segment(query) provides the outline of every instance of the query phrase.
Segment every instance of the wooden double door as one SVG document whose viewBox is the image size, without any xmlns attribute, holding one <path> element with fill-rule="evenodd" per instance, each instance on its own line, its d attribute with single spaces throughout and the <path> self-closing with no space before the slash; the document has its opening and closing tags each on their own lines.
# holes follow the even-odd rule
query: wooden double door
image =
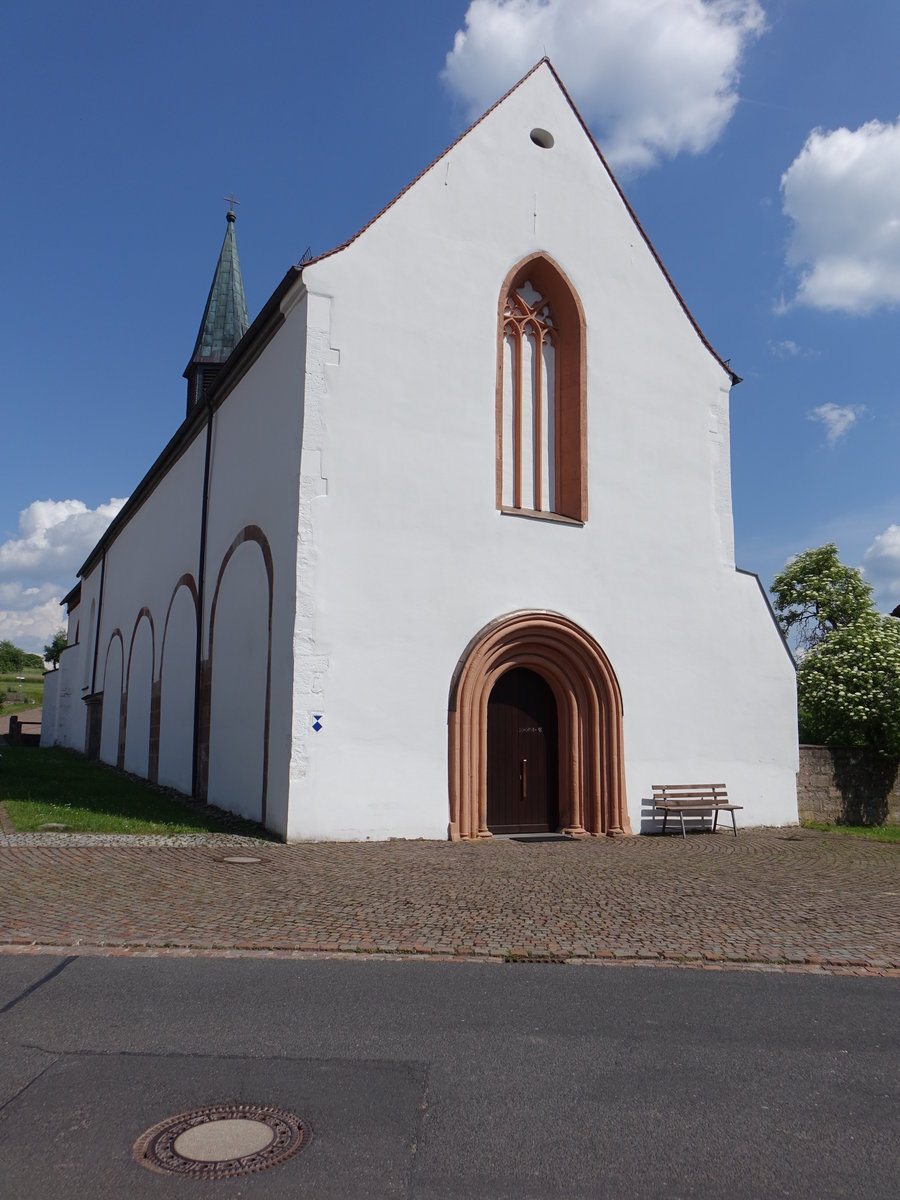
<svg viewBox="0 0 900 1200">
<path fill-rule="evenodd" d="M 513 668 L 500 677 L 492 689 L 488 703 L 487 726 L 487 825 L 492 833 L 536 833 L 557 831 L 559 823 L 558 786 L 558 726 L 556 704 L 551 688 L 537 673 L 525 668 Z"/>
</svg>

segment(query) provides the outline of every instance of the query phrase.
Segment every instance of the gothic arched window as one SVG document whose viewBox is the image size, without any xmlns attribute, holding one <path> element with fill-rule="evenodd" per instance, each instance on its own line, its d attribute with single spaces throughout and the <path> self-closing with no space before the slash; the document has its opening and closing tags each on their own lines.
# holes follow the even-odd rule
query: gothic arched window
<svg viewBox="0 0 900 1200">
<path fill-rule="evenodd" d="M 505 281 L 500 300 L 497 407 L 497 503 L 501 510 L 562 516 L 582 522 L 587 519 L 586 400 L 584 317 L 578 297 L 560 269 L 545 255 L 535 255 L 516 266 Z"/>
</svg>

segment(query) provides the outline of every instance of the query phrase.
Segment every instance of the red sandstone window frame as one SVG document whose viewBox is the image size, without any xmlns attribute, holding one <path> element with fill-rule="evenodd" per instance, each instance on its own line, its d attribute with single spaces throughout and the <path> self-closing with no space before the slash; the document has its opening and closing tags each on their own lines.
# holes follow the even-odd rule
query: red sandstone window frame
<svg viewBox="0 0 900 1200">
<path fill-rule="evenodd" d="M 500 291 L 498 310 L 496 400 L 496 507 L 503 512 L 585 523 L 588 517 L 587 441 L 586 323 L 580 298 L 563 270 L 548 254 L 540 251 L 519 261 L 509 272 Z M 504 338 L 510 322 L 511 303 L 519 308 L 512 295 L 527 282 L 541 294 L 552 315 L 552 330 L 545 330 L 555 349 L 555 494 L 551 512 L 523 507 L 521 483 L 522 432 L 520 399 L 514 405 L 513 462 L 504 463 L 503 451 L 504 389 Z M 504 470 L 513 472 L 514 502 L 511 507 L 503 503 Z M 540 465 L 536 460 L 534 470 L 540 495 Z M 534 323 L 534 316 L 517 318 L 523 324 Z"/>
</svg>

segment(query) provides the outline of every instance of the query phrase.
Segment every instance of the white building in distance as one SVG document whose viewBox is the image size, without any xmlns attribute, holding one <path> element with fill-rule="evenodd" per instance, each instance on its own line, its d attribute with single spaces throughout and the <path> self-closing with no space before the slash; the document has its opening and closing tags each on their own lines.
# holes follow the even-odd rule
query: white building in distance
<svg viewBox="0 0 900 1200">
<path fill-rule="evenodd" d="M 188 375 L 188 416 L 89 557 L 67 599 L 70 645 L 47 682 L 43 737 L 261 822 L 287 839 L 471 838 L 518 831 L 617 834 L 645 829 L 652 783 L 724 781 L 748 825 L 796 822 L 797 735 L 794 667 L 757 578 L 735 568 L 729 454 L 729 391 L 736 378 L 707 342 L 667 274 L 550 63 L 545 59 L 353 238 L 337 249 L 292 268 L 248 329 L 232 217 Z"/>
</svg>

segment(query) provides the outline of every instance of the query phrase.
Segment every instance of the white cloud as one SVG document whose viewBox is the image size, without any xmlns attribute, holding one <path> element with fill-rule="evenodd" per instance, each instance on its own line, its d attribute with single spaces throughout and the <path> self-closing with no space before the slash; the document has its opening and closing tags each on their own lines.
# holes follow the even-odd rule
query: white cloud
<svg viewBox="0 0 900 1200">
<path fill-rule="evenodd" d="M 0 545 L 0 580 L 12 578 L 35 580 L 49 576 L 63 580 L 71 577 L 69 587 L 78 569 L 94 545 L 126 501 L 114 498 L 92 510 L 80 500 L 35 501 L 19 514 L 19 537 L 10 539 Z"/>
<path fill-rule="evenodd" d="M 550 57 L 585 119 L 595 129 L 606 158 L 621 171 L 637 171 L 682 152 L 698 154 L 713 146 L 735 111 L 740 62 L 747 45 L 765 30 L 765 15 L 758 0 L 471 0 L 465 16 L 465 27 L 456 33 L 452 50 L 447 56 L 443 77 L 473 117 L 482 112 L 545 54 Z"/>
<path fill-rule="evenodd" d="M 76 572 L 112 519 L 125 503 L 124 499 L 114 498 L 92 510 L 79 500 L 35 501 L 19 514 L 18 535 L 0 544 L 0 640 L 9 639 L 25 650 L 39 652 L 66 619 L 59 602 L 75 582 Z"/>
<path fill-rule="evenodd" d="M 787 253 L 787 264 L 800 273 L 793 302 L 822 309 L 864 314 L 877 308 L 900 304 L 900 118 L 892 125 L 873 120 L 853 131 L 843 128 L 831 131 L 814 130 L 781 180 L 784 212 L 793 222 Z"/>
<path fill-rule="evenodd" d="M 782 358 L 794 358 L 796 357 L 805 358 L 817 356 L 818 352 L 804 347 L 789 338 L 777 341 L 769 341 L 770 351 L 777 357 Z"/>
<path fill-rule="evenodd" d="M 64 592 L 55 584 L 44 585 L 40 588 L 22 588 L 15 584 L 0 585 L 0 640 L 9 640 L 26 651 L 40 653 L 58 629 L 65 626 L 65 614 L 59 605 Z"/>
<path fill-rule="evenodd" d="M 866 411 L 865 406 L 842 406 L 832 403 L 826 403 L 812 410 L 808 414 L 809 420 L 820 421 L 825 427 L 828 446 L 834 446 Z"/>
<path fill-rule="evenodd" d="M 892 524 L 875 538 L 863 555 L 863 566 L 866 577 L 874 585 L 876 601 L 881 609 L 892 610 L 900 601 L 900 525 Z"/>
</svg>

